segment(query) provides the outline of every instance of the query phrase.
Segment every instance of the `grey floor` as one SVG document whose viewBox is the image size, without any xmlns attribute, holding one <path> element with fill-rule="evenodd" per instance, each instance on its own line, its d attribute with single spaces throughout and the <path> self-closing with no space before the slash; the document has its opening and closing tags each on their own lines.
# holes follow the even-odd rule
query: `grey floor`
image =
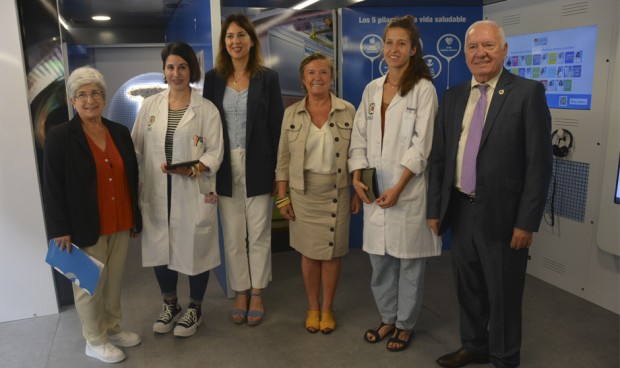
<svg viewBox="0 0 620 368">
<path fill-rule="evenodd" d="M 216 280 L 212 278 L 203 307 L 205 322 L 194 336 L 185 340 L 171 335 L 155 336 L 151 331 L 151 326 L 160 309 L 160 299 L 152 270 L 141 268 L 138 246 L 130 250 L 125 278 L 127 283 L 123 293 L 124 328 L 142 334 L 143 344 L 125 350 L 128 358 L 117 367 L 254 367 L 258 368 L 319 367 L 435 367 L 435 358 L 459 347 L 457 311 L 449 253 L 430 260 L 427 267 L 424 305 L 417 325 L 414 340 L 407 351 L 396 353 L 387 352 L 384 343 L 370 345 L 361 338 L 365 330 L 378 324 L 380 320 L 369 289 L 370 267 L 367 255 L 359 250 L 352 250 L 343 260 L 342 273 L 335 306 L 337 329 L 330 335 L 308 334 L 303 327 L 306 305 L 299 265 L 299 255 L 293 251 L 274 253 L 273 258 L 273 282 L 265 292 L 266 319 L 261 326 L 233 325 L 228 316 L 233 301 L 225 298 Z M 619 316 L 534 278 L 527 276 L 524 307 L 524 337 L 522 353 L 522 367 L 568 368 L 577 367 L 619 368 Z M 84 343 L 79 320 L 73 307 L 66 307 L 57 315 L 12 322 L 0 323 L 0 367 L 61 368 L 108 366 L 84 355 Z M 187 295 L 187 280 L 180 278 L 180 295 Z"/>
</svg>

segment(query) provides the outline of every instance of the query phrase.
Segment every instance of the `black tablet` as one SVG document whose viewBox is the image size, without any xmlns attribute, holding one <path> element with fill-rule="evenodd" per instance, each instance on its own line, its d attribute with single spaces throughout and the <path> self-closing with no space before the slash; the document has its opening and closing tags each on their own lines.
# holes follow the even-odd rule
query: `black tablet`
<svg viewBox="0 0 620 368">
<path fill-rule="evenodd" d="M 171 170 L 176 169 L 182 167 L 190 167 L 195 165 L 199 163 L 199 160 L 191 160 L 193 161 L 188 161 L 171 164 L 167 164 L 166 166 L 166 170 Z"/>
<path fill-rule="evenodd" d="M 366 168 L 361 170 L 361 174 L 360 179 L 368 188 L 366 194 L 371 201 L 374 201 L 380 196 L 376 171 L 376 168 Z"/>
</svg>

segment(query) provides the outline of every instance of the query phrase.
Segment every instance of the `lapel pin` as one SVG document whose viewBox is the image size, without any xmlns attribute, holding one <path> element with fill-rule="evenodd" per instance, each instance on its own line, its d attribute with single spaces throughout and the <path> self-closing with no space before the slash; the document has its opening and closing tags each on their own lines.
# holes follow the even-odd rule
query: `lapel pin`
<svg viewBox="0 0 620 368">
<path fill-rule="evenodd" d="M 504 93 L 504 89 L 501 89 L 498 91 L 499 95 L 503 95 Z"/>
</svg>

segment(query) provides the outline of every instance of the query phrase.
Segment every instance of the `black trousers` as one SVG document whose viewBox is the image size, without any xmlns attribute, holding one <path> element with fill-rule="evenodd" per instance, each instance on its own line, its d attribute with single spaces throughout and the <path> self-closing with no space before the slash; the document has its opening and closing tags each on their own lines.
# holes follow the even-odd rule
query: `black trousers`
<svg viewBox="0 0 620 368">
<path fill-rule="evenodd" d="M 452 254 L 455 279 L 460 310 L 460 330 L 463 347 L 470 351 L 489 354 L 494 367 L 518 367 L 520 363 L 520 352 L 522 329 L 522 300 L 528 256 L 528 249 L 516 250 L 510 248 L 510 240 L 492 241 L 484 238 L 484 227 L 490 225 L 477 222 L 477 204 L 454 189 L 451 200 L 452 230 Z"/>
</svg>

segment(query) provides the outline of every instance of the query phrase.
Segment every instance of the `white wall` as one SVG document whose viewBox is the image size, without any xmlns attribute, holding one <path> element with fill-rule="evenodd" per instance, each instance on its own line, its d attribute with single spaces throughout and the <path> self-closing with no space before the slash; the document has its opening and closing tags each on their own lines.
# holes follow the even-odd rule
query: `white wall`
<svg viewBox="0 0 620 368">
<path fill-rule="evenodd" d="M 594 25 L 598 25 L 592 100 L 592 110 L 551 110 L 553 129 L 568 128 L 573 133 L 575 140 L 574 148 L 566 159 L 590 164 L 584 223 L 555 216 L 555 226 L 551 227 L 544 222 L 536 235 L 530 252 L 531 258 L 528 268 L 528 273 L 616 313 L 620 313 L 620 271 L 618 256 L 602 249 L 613 249 L 620 242 L 618 217 L 619 205 L 606 207 L 610 212 L 600 211 L 602 203 L 612 201 L 613 191 L 606 196 L 602 194 L 608 183 L 603 182 L 605 160 L 613 160 L 617 165 L 618 153 L 618 139 L 608 139 L 608 134 L 618 130 L 618 72 L 612 73 L 620 65 L 617 61 L 619 8 L 618 0 L 510 0 L 485 6 L 483 16 L 502 24 L 507 36 Z M 599 221 L 607 220 L 609 216 L 615 216 L 615 223 L 608 224 Z M 611 79 L 614 74 L 616 79 L 614 84 Z M 597 240 L 597 230 L 601 235 Z"/>
<path fill-rule="evenodd" d="M 50 267 L 44 262 L 46 251 L 46 239 L 40 193 L 38 183 L 32 127 L 27 98 L 26 82 L 17 11 L 14 1 L 1 1 L 0 6 L 0 22 L 3 32 L 0 44 L 0 68 L 2 76 L 3 87 L 0 91 L 0 109 L 3 134 L 0 134 L 0 176 L 0 296 L 0 322 L 58 313 L 55 291 Z"/>
</svg>

